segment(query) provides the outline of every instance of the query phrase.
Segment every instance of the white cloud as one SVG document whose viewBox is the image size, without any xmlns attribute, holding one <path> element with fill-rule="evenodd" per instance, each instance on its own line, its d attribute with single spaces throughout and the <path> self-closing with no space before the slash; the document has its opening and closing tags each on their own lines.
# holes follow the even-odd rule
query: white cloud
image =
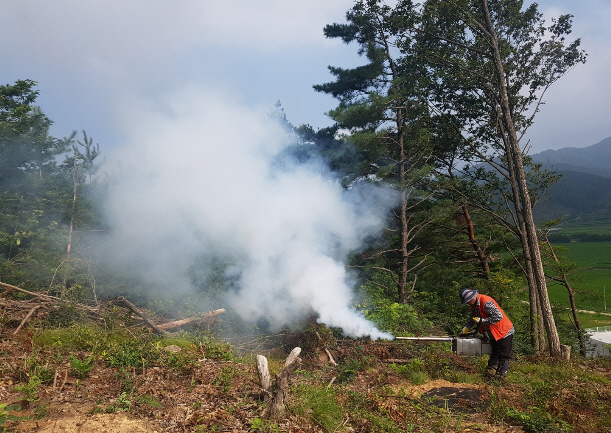
<svg viewBox="0 0 611 433">
<path fill-rule="evenodd" d="M 41 1 L 7 2 L 0 3 L 0 11 L 11 18 L 4 22 L 4 32 L 13 35 L 20 44 L 13 44 L 13 54 L 23 51 L 23 56 L 33 56 L 59 66 L 73 64 L 87 58 L 91 64 L 114 61 L 124 64 L 141 63 L 160 64 L 192 50 L 215 46 L 230 50 L 234 48 L 270 51 L 290 47 L 295 49 L 322 39 L 322 26 L 343 17 L 344 12 L 352 3 L 346 0 L 330 2 L 322 0 L 306 2 L 289 2 L 281 0 L 240 1 L 236 0 L 218 1 L 171 1 L 131 0 L 127 2 L 119 0 L 65 0 L 56 2 Z"/>
</svg>

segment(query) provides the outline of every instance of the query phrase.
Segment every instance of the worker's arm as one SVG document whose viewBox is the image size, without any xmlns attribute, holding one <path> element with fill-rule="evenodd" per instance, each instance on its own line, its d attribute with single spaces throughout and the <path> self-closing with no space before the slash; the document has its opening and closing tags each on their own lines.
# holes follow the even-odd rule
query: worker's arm
<svg viewBox="0 0 611 433">
<path fill-rule="evenodd" d="M 482 319 L 481 323 L 486 326 L 497 323 L 503 319 L 503 315 L 501 311 L 496 306 L 493 302 L 489 301 L 485 303 L 484 308 L 489 317 Z"/>
<path fill-rule="evenodd" d="M 465 324 L 461 332 L 463 334 L 467 334 L 471 331 L 469 330 L 474 327 L 477 323 L 473 318 L 470 318 Z"/>
</svg>

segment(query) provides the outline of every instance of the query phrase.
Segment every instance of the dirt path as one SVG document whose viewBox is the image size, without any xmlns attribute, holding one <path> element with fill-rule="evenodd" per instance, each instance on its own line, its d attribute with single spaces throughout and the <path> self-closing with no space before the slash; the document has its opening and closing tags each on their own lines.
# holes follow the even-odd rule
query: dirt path
<svg viewBox="0 0 611 433">
<path fill-rule="evenodd" d="M 100 414 L 91 415 L 87 414 L 60 415 L 55 419 L 40 421 L 33 421 L 22 423 L 16 428 L 16 431 L 34 431 L 42 433 L 63 433 L 67 432 L 82 433 L 161 433 L 161 430 L 146 420 L 140 419 L 126 413 Z"/>
</svg>

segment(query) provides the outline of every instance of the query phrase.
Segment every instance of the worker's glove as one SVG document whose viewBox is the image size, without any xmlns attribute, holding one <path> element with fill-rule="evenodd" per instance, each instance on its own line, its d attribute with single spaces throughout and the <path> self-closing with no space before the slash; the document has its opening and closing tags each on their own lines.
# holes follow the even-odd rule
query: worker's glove
<svg viewBox="0 0 611 433">
<path fill-rule="evenodd" d="M 461 332 L 461 334 L 465 335 L 469 333 L 470 331 L 470 329 L 466 327 L 464 327 Z"/>
<path fill-rule="evenodd" d="M 473 317 L 472 319 L 475 323 L 476 324 L 481 324 L 482 319 L 479 317 Z"/>
</svg>

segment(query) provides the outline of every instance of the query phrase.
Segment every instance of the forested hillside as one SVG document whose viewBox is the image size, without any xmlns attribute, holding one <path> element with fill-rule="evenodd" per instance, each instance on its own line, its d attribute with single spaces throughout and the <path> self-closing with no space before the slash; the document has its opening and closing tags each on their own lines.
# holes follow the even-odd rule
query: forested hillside
<svg viewBox="0 0 611 433">
<path fill-rule="evenodd" d="M 533 161 L 538 163 L 542 163 L 555 170 L 562 171 L 566 171 L 581 172 L 603 177 L 611 178 L 611 172 L 609 169 L 609 162 L 611 159 L 611 136 L 597 143 L 592 145 L 580 147 L 571 147 L 554 150 L 548 150 L 532 155 Z M 579 143 L 582 145 L 586 143 Z"/>
<path fill-rule="evenodd" d="M 553 170 L 563 176 L 547 190 L 550 199 L 541 201 L 536 208 L 535 214 L 538 221 L 542 222 L 562 218 L 566 222 L 588 225 L 595 223 L 604 225 L 605 221 L 611 220 L 611 170 L 609 170 L 609 161 L 611 161 L 611 137 L 596 144 L 581 148 L 567 148 L 556 150 L 550 150 L 532 155 L 533 162 L 542 164 L 545 168 Z"/>
</svg>

